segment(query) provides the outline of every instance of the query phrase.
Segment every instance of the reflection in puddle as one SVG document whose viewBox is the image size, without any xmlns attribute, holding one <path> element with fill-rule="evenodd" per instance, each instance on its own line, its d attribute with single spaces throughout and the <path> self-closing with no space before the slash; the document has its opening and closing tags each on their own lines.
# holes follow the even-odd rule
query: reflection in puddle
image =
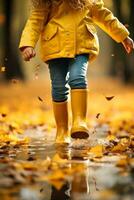
<svg viewBox="0 0 134 200">
<path fill-rule="evenodd" d="M 74 148 L 72 146 L 62 145 L 58 146 L 51 143 L 47 144 L 41 140 L 33 139 L 29 145 L 25 145 L 12 149 L 11 148 L 3 150 L 3 155 L 1 151 L 0 166 L 0 188 L 0 200 L 69 200 L 102 200 L 106 199 L 111 200 L 132 200 L 134 195 L 134 171 L 132 168 L 125 172 L 124 172 L 117 168 L 114 164 L 114 160 L 117 160 L 116 156 L 105 160 L 105 158 L 99 163 L 92 162 L 89 158 L 88 147 L 84 149 Z M 40 163 L 40 167 L 36 169 L 37 165 L 39 166 L 39 163 L 36 161 L 45 162 L 49 165 L 46 171 L 43 167 L 42 163 Z M 20 163 L 24 163 L 23 164 L 27 170 L 20 169 Z M 17 164 L 14 166 L 9 163 L 10 158 L 13 164 L 14 160 Z M 19 171 L 19 175 L 14 171 L 15 167 Z M 48 163 L 52 160 L 54 161 L 50 164 Z M 56 166 L 56 162 L 61 163 Z M 33 171 L 33 166 L 35 167 L 34 172 Z M 3 174 L 6 176 L 3 179 Z M 48 175 L 49 179 L 46 179 Z M 55 178 L 59 176 L 59 179 Z M 8 160 L 7 162 L 5 158 Z"/>
</svg>

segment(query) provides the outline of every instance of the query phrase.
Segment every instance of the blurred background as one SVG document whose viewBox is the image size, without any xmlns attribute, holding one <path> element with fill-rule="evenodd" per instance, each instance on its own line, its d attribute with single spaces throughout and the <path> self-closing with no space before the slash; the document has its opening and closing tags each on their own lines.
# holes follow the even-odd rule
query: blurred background
<svg viewBox="0 0 134 200">
<path fill-rule="evenodd" d="M 34 66 L 41 65 L 40 70 L 40 78 L 44 78 L 44 76 L 48 73 L 44 63 L 37 56 L 31 61 L 26 63 L 22 59 L 18 47 L 19 42 L 21 34 L 30 10 L 30 5 L 29 1 L 25 0 L 21 1 L 15 0 L 0 0 L 0 72 L 1 70 L 0 77 L 0 82 L 8 82 L 13 79 L 19 79 L 23 81 L 28 81 L 33 79 L 33 74 Z M 122 46 L 122 45 L 118 44 L 103 32 L 98 28 L 98 32 L 100 40 L 100 54 L 98 58 L 89 68 L 89 76 L 107 76 L 118 77 L 124 84 L 130 83 L 134 83 L 134 58 L 133 54 L 127 55 Z M 134 40 L 134 14 L 133 10 L 134 6 L 134 0 L 104 0 L 107 7 L 113 11 L 114 15 L 118 17 L 121 22 L 127 27 L 131 34 L 131 36 Z M 38 44 L 37 46 L 37 53 L 38 51 Z"/>
<path fill-rule="evenodd" d="M 100 54 L 94 63 L 89 64 L 89 68 L 88 72 L 90 83 L 88 115 L 88 124 L 91 129 L 91 136 L 87 142 L 89 149 L 83 148 L 85 144 L 76 143 L 76 149 L 71 146 L 58 149 L 53 143 L 56 131 L 55 123 L 52 110 L 52 105 L 50 91 L 49 75 L 47 65 L 40 60 L 38 54 L 38 44 L 36 48 L 37 56 L 29 62 L 24 62 L 18 49 L 20 37 L 30 11 L 30 0 L 0 0 L 0 200 L 45 200 L 60 200 L 71 199 L 66 197 L 70 191 L 73 200 L 87 199 L 102 200 L 106 199 L 113 200 L 132 200 L 134 196 L 134 111 L 134 53 L 128 55 L 121 44 L 118 44 L 102 31 L 98 27 L 98 33 L 100 41 Z M 131 36 L 134 40 L 134 0 L 104 0 L 106 5 L 130 31 Z M 69 159 L 72 155 L 72 160 L 81 166 L 75 169 L 67 162 L 64 174 L 59 175 L 59 171 L 64 172 L 62 159 Z M 90 157 L 90 146 L 95 146 L 94 151 L 95 157 Z M 71 167 L 73 170 L 69 180 L 68 178 L 70 171 Z M 47 182 L 42 179 L 47 173 Z M 57 165 L 58 173 L 55 164 L 58 161 L 61 165 Z M 64 180 L 67 180 L 67 184 L 61 185 Z M 71 112 L 69 112 L 69 119 L 71 119 Z M 81 165 L 83 161 L 85 171 Z M 68 189 L 72 183 L 72 190 Z M 52 174 L 49 179 L 50 169 Z M 78 169 L 83 170 L 83 174 Z M 117 167 L 120 167 L 120 171 Z"/>
</svg>

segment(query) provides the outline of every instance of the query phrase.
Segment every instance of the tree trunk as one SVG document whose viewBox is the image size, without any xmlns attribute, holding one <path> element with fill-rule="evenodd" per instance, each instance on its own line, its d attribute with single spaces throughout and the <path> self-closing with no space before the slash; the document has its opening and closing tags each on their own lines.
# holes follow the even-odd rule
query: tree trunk
<svg viewBox="0 0 134 200">
<path fill-rule="evenodd" d="M 130 60 L 130 56 L 128 56 L 123 47 L 122 44 L 118 44 L 114 42 L 113 43 L 113 50 L 115 57 L 114 56 L 111 63 L 111 67 L 110 74 L 114 76 L 116 75 L 120 76 L 121 79 L 126 83 L 127 83 L 131 81 Z M 121 6 L 123 2 L 122 0 L 113 0 L 113 2 L 115 14 L 121 22 L 125 24 L 124 22 L 125 22 L 124 18 L 122 13 L 123 13 L 121 9 L 123 7 Z M 133 0 L 132 1 L 134 2 Z"/>
<path fill-rule="evenodd" d="M 4 0 L 3 2 L 5 15 L 6 17 L 5 25 L 4 30 L 4 63 L 6 68 L 5 75 L 6 80 L 10 80 L 11 79 L 16 78 L 24 80 L 24 75 L 20 65 L 19 58 L 17 52 L 18 51 L 16 43 L 17 43 L 16 38 L 17 37 L 13 37 L 12 20 L 12 16 L 13 10 L 14 0 Z"/>
</svg>

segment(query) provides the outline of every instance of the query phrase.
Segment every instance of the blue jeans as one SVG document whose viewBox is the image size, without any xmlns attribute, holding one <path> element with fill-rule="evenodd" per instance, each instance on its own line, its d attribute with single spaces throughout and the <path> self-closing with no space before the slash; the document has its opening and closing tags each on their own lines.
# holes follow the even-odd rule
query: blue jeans
<svg viewBox="0 0 134 200">
<path fill-rule="evenodd" d="M 79 54 L 81 55 L 76 55 L 76 57 L 74 58 L 58 58 L 50 60 L 47 62 L 49 66 L 50 75 L 52 87 L 52 97 L 53 101 L 60 102 L 66 101 L 68 97 L 69 89 L 69 85 L 71 89 L 83 89 L 87 88 L 87 77 L 86 79 L 88 64 L 89 54 Z"/>
</svg>

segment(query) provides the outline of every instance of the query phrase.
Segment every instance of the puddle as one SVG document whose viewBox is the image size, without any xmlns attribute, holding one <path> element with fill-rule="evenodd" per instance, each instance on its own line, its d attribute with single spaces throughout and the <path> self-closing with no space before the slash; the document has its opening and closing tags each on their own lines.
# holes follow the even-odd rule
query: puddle
<svg viewBox="0 0 134 200">
<path fill-rule="evenodd" d="M 79 145 L 79 143 L 67 146 L 60 146 L 54 145 L 53 140 L 47 140 L 42 137 L 37 139 L 37 137 L 31 137 L 31 142 L 27 145 L 22 145 L 16 148 L 10 148 L 1 150 L 0 157 L 0 200 L 105 200 L 103 199 L 112 200 L 134 200 L 134 169 L 127 171 L 123 171 L 115 166 L 115 164 L 119 158 L 118 155 L 104 156 L 100 162 L 93 162 L 89 158 L 87 151 L 88 145 L 83 148 L 84 142 Z M 43 171 L 41 163 L 48 158 L 48 163 L 55 155 L 57 155 L 61 158 L 67 160 L 67 163 L 63 163 L 63 165 L 59 165 L 59 169 L 62 172 L 66 170 L 67 176 L 63 182 L 63 177 L 58 180 L 48 181 L 47 180 L 35 181 L 41 170 L 42 179 L 46 174 L 47 172 Z M 6 159 L 16 163 L 15 167 L 20 171 L 19 164 L 25 162 L 29 171 L 21 171 L 20 176 L 14 181 L 16 174 L 15 174 L 13 165 L 6 161 Z M 29 166 L 32 162 L 35 169 L 38 159 L 40 163 L 40 168 L 38 172 L 36 169 L 33 174 Z M 80 165 L 84 167 L 83 170 L 75 170 L 68 175 L 68 171 L 75 166 L 75 168 Z M 9 174 L 3 178 L 3 174 L 7 174 L 5 173 Z M 24 178 L 28 176 L 28 180 Z M 29 135 L 27 131 L 26 135 Z M 59 187 L 54 187 L 57 185 Z"/>
</svg>

